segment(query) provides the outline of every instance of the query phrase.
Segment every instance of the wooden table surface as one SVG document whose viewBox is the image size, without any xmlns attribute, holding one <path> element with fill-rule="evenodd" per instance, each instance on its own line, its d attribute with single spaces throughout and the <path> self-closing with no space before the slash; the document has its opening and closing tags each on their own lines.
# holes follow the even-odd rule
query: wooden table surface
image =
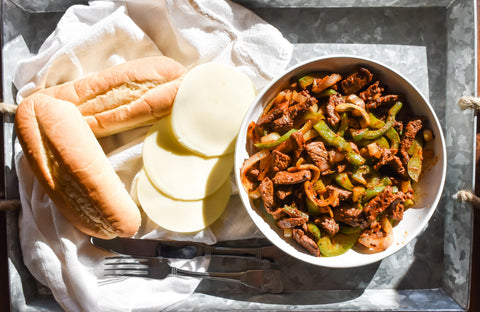
<svg viewBox="0 0 480 312">
<path fill-rule="evenodd" d="M 480 226 L 480 209 L 476 209 L 474 213 L 474 237 L 473 241 L 472 278 L 469 312 L 480 312 Z M 8 270 L 7 243 L 6 238 L 6 219 L 5 212 L 0 211 L 0 312 L 6 312 L 10 311 L 9 293 Z M 480 196 L 480 168 L 478 168 L 480 161 L 480 153 L 477 148 L 477 161 L 476 194 Z M 0 178 L 0 190 L 4 189 L 3 171 L 1 171 Z M 3 128 L 0 127 L 0 146 L 3 146 Z M 4 168 L 3 157 L 3 148 L 0 160 L 0 168 Z M 477 0 L 477 17 L 480 7 L 480 0 Z M 477 131 L 479 139 L 480 137 L 480 125 Z M 477 73 L 480 72 L 480 64 L 478 67 Z M 477 89 L 480 90 L 480 81 Z M 0 121 L 4 122 L 0 115 Z M 2 66 L 0 61 L 0 72 Z M 3 195 L 2 192 L 0 197 L 1 199 Z M 1 58 L 1 49 L 0 51 L 0 60 Z"/>
</svg>

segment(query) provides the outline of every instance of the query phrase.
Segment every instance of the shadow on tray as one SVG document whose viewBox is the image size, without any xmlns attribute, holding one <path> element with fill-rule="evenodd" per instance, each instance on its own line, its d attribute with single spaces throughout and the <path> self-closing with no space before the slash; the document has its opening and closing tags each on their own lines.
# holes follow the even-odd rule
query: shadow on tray
<svg viewBox="0 0 480 312">
<path fill-rule="evenodd" d="M 244 259 L 235 259 L 223 257 L 213 257 L 209 269 L 211 271 L 221 267 L 224 271 L 242 269 L 275 268 L 282 271 L 284 291 L 278 294 L 263 293 L 239 284 L 219 281 L 207 280 L 202 281 L 195 292 L 227 299 L 261 303 L 305 305 L 337 303 L 351 300 L 361 296 L 366 288 L 371 282 L 377 271 L 380 263 L 376 263 L 359 268 L 337 269 L 320 267 L 302 262 L 285 254 L 277 266 Z"/>
</svg>

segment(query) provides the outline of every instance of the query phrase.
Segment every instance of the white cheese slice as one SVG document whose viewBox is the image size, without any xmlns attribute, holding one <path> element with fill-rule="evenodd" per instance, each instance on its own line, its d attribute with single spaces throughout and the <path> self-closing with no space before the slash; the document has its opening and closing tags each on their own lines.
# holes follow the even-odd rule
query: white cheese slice
<svg viewBox="0 0 480 312">
<path fill-rule="evenodd" d="M 171 128 L 171 120 L 170 116 L 166 116 L 154 124 L 150 129 L 146 137 L 143 148 L 143 156 L 144 166 L 146 173 L 154 185 L 165 194 L 176 199 L 191 200 L 201 199 L 212 194 L 220 188 L 228 178 L 233 167 L 233 154 L 229 154 L 219 157 L 206 157 L 195 154 L 177 142 L 173 134 Z"/>
<path fill-rule="evenodd" d="M 230 179 L 225 180 L 224 184 L 213 194 L 203 199 L 190 201 L 178 200 L 167 196 L 157 189 L 151 182 L 143 170 L 139 174 L 137 182 L 137 195 L 142 208 L 148 217 L 159 226 L 167 230 L 184 233 L 196 232 L 204 229 L 210 225 L 220 217 L 225 209 L 229 201 L 231 188 L 231 183 Z"/>
<path fill-rule="evenodd" d="M 172 125 L 175 136 L 182 145 L 193 151 L 206 156 L 217 156 L 234 152 L 234 142 L 243 119 L 249 107 L 254 100 L 256 91 L 251 78 L 234 68 L 223 64 L 215 63 L 205 63 L 194 68 L 186 74 L 178 90 L 172 110 Z"/>
<path fill-rule="evenodd" d="M 138 194 L 137 188 L 138 182 L 139 173 L 137 173 L 134 177 L 132 181 L 129 193 L 132 199 L 136 204 L 137 206 L 141 206 L 140 205 L 137 194 Z M 143 171 L 143 170 L 144 169 L 140 170 Z"/>
</svg>

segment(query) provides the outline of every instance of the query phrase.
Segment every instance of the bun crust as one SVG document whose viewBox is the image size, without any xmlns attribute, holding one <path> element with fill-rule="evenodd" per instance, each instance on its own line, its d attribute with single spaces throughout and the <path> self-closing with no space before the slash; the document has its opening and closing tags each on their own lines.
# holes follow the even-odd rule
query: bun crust
<svg viewBox="0 0 480 312">
<path fill-rule="evenodd" d="M 76 106 L 68 101 L 63 101 L 41 93 L 36 93 L 26 98 L 18 107 L 15 119 L 15 127 L 18 138 L 27 159 L 36 177 L 45 189 L 49 196 L 64 216 L 76 227 L 83 232 L 90 235 L 103 238 L 112 238 L 116 236 L 130 237 L 137 232 L 141 222 L 141 216 L 138 208 L 131 198 L 120 179 L 113 169 L 92 131 Z"/>
<path fill-rule="evenodd" d="M 36 92 L 48 95 L 60 100 L 68 101 L 76 105 L 84 117 L 97 138 L 106 136 L 144 125 L 151 124 L 160 118 L 170 113 L 175 97 L 183 76 L 186 72 L 185 67 L 171 58 L 163 56 L 155 56 L 129 61 L 78 80 L 47 88 Z"/>
</svg>

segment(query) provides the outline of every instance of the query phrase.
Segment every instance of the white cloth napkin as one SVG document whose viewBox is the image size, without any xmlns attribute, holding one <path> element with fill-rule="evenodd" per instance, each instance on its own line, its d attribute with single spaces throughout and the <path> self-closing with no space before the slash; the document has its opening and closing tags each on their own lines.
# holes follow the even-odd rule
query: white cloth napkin
<svg viewBox="0 0 480 312">
<path fill-rule="evenodd" d="M 15 73 L 14 82 L 19 91 L 17 98 L 18 102 L 36 90 L 78 78 L 128 60 L 147 56 L 164 54 L 177 60 L 188 68 L 207 61 L 215 61 L 233 65 L 251 77 L 258 89 L 262 88 L 267 82 L 286 67 L 291 57 L 292 47 L 276 29 L 262 20 L 250 11 L 234 3 L 215 0 L 141 0 L 137 1 L 93 1 L 87 6 L 73 6 L 63 16 L 54 32 L 48 37 L 37 54 L 19 63 Z M 114 279 L 104 277 L 101 263 L 104 257 L 111 254 L 89 245 L 89 237 L 77 230 L 63 218 L 33 175 L 17 142 L 16 164 L 22 208 L 19 221 L 20 239 L 24 262 L 36 279 L 50 288 L 57 302 L 67 311 L 159 311 L 189 296 L 199 284 L 197 279 L 173 277 L 162 280 L 136 278 Z M 241 205 L 238 196 L 233 195 L 224 214 L 214 225 L 203 231 L 189 235 L 170 233 L 158 227 L 145 217 L 138 237 L 151 238 L 163 238 L 200 241 L 211 244 L 221 240 L 246 238 L 260 235 Z M 115 169 L 128 189 L 142 165 L 141 151 L 146 128 L 141 128 L 100 140 L 102 145 Z M 194 260 L 177 260 L 173 265 L 194 270 L 204 270 L 208 264 L 208 259 L 201 258 Z"/>
</svg>

